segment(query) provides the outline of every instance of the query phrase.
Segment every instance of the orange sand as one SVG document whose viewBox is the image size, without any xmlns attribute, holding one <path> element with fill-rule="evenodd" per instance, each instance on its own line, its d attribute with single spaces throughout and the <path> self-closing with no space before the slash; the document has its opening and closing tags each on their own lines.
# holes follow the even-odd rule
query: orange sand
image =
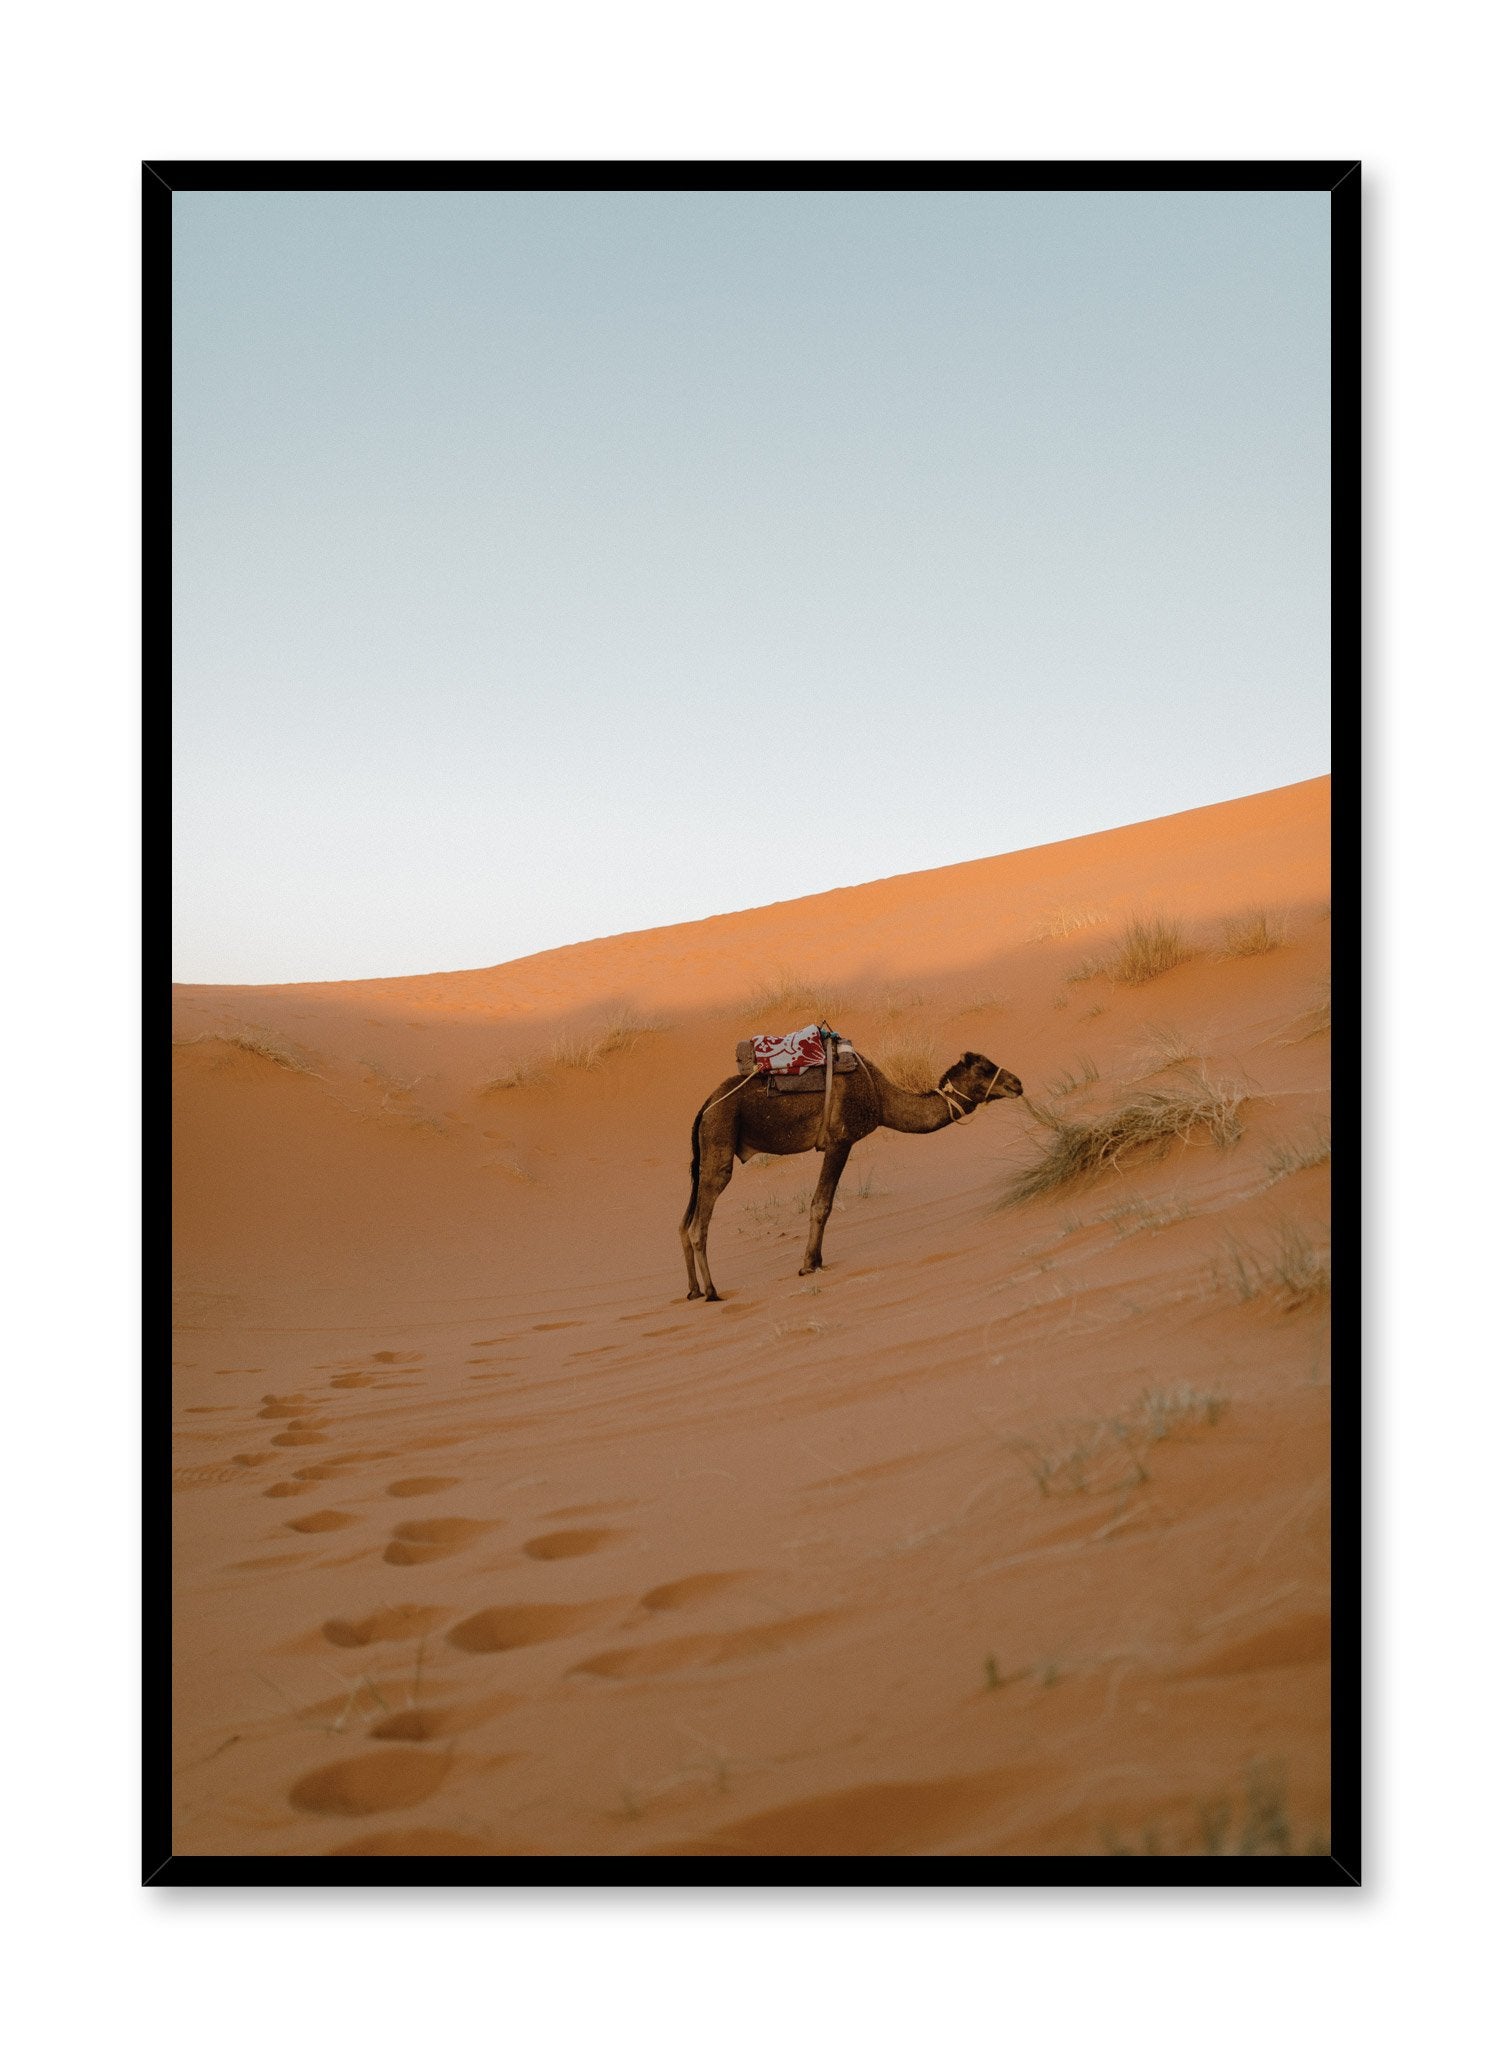
<svg viewBox="0 0 1503 2048">
<path fill-rule="evenodd" d="M 1234 1282 L 1268 1269 L 1289 1224 L 1328 1244 L 1329 1166 L 1273 1172 L 1277 1149 L 1303 1150 L 1328 1113 L 1329 1035 L 1302 1022 L 1329 970 L 1328 779 L 1123 830 L 690 924 L 568 947 L 492 969 L 395 980 L 260 988 L 185 987 L 176 993 L 175 1851 L 187 1854 L 1087 1854 L 1108 1845 L 1196 1849 L 1208 1813 L 1273 1805 L 1304 1849 L 1328 1830 L 1327 1309 Z M 1148 1066 L 1147 1029 L 1172 1026 L 1197 1055 L 1157 1081 L 1205 1070 L 1250 1090 L 1235 1147 L 1178 1146 L 1053 1199 L 999 1212 L 995 1197 L 1038 1140 L 1016 1101 L 928 1138 L 881 1132 L 852 1153 L 815 1283 L 798 1278 L 815 1157 L 738 1167 L 710 1238 L 720 1306 L 687 1301 L 676 1227 L 687 1193 L 690 1120 L 748 1030 L 805 1023 L 819 1007 L 880 1060 L 884 1038 L 929 1038 L 943 1065 L 974 1047 L 1065 1113 L 1114 1100 Z M 1139 909 L 1180 917 L 1200 954 L 1142 987 L 1067 978 Z M 1286 918 L 1286 942 L 1254 957 L 1224 956 L 1222 919 L 1258 905 Z M 654 1027 L 581 1068 L 556 1057 L 622 1009 Z M 1057 1097 L 1050 1085 L 1089 1059 L 1101 1078 Z M 1039 938 L 1061 909 L 1104 921 Z M 485 1084 L 532 1061 L 521 1086 Z"/>
</svg>

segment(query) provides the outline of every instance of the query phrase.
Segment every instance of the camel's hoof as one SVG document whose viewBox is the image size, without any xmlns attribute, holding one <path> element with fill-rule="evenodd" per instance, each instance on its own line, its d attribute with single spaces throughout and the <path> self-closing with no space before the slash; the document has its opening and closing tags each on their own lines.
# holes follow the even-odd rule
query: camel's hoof
<svg viewBox="0 0 1503 2048">
<path fill-rule="evenodd" d="M 702 1298 L 700 1289 L 696 1287 L 689 1291 L 685 1298 L 690 1301 Z"/>
<path fill-rule="evenodd" d="M 718 1302 L 722 1299 L 715 1290 L 712 1288 L 705 1293 L 704 1298 L 707 1303 L 712 1302 Z"/>
</svg>

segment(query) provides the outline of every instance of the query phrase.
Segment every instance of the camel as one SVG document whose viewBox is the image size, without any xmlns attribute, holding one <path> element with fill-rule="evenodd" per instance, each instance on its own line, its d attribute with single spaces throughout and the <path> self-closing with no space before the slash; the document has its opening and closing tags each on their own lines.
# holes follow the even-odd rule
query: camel
<svg viewBox="0 0 1503 2048">
<path fill-rule="evenodd" d="M 734 1076 L 720 1085 L 695 1116 L 691 1137 L 691 1194 L 679 1231 L 689 1278 L 688 1300 L 720 1301 L 707 1261 L 707 1237 L 714 1205 L 730 1181 L 734 1163 L 756 1154 L 793 1155 L 817 1148 L 825 1109 L 821 1093 L 769 1093 L 765 1076 Z M 987 1102 L 1022 1095 L 1022 1082 L 983 1056 L 969 1051 L 928 1092 L 913 1092 L 900 1086 L 863 1058 L 855 1072 L 834 1074 L 824 1160 L 810 1210 L 810 1226 L 801 1275 L 808 1275 L 821 1268 L 823 1235 L 838 1184 L 853 1145 L 880 1127 L 911 1133 L 933 1133 L 969 1116 Z"/>
</svg>

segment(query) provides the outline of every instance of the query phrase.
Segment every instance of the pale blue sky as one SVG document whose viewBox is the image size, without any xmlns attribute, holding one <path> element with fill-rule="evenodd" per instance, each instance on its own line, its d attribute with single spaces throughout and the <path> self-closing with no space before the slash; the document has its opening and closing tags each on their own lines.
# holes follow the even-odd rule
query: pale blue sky
<svg viewBox="0 0 1503 2048">
<path fill-rule="evenodd" d="M 176 974 L 186 981 L 330 979 L 482 966 L 551 946 L 1031 845 L 1249 793 L 1328 769 L 1328 200 L 1324 194 L 178 194 L 174 199 Z"/>
</svg>

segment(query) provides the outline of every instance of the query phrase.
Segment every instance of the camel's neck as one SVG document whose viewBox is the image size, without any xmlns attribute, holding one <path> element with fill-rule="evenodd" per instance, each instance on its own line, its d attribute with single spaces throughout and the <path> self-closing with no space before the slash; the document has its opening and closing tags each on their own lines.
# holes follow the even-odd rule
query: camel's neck
<svg viewBox="0 0 1503 2048">
<path fill-rule="evenodd" d="M 882 1121 L 885 1127 L 906 1133 L 923 1134 L 946 1128 L 955 1120 L 945 1098 L 936 1091 L 920 1094 L 900 1088 L 884 1077 L 882 1096 Z"/>
</svg>

